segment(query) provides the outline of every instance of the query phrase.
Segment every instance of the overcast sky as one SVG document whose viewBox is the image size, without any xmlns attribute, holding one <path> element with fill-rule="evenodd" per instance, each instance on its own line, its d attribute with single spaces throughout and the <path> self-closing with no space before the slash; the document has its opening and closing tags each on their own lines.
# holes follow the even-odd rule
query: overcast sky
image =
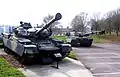
<svg viewBox="0 0 120 77">
<path fill-rule="evenodd" d="M 64 26 L 64 27 L 68 26 L 71 21 L 75 15 L 80 13 L 81 12 L 87 12 L 91 17 L 92 15 L 92 14 L 96 12 L 100 12 L 101 14 L 102 15 L 107 12 L 111 10 L 112 10 L 116 9 L 120 7 L 120 0 L 0 0 L 0 25 L 2 24 L 19 25 L 19 21 L 23 21 L 30 22 L 33 24 L 41 24 L 42 20 L 43 17 L 49 15 L 47 14 L 51 14 L 53 15 L 58 12 L 60 12 L 62 15 L 63 16 L 61 20 L 60 21 Z"/>
</svg>

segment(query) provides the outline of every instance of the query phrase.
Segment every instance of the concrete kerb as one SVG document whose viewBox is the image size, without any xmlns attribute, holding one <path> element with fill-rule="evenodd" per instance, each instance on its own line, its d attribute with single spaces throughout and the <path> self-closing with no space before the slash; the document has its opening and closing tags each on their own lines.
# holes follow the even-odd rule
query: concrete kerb
<svg viewBox="0 0 120 77">
<path fill-rule="evenodd" d="M 84 64 L 80 61 L 78 61 L 68 57 L 66 57 L 67 59 L 75 63 L 76 64 L 83 66 L 87 71 L 86 70 L 86 75 L 87 73 L 91 76 L 89 77 L 93 77 L 93 76 L 90 70 L 88 70 Z"/>
</svg>

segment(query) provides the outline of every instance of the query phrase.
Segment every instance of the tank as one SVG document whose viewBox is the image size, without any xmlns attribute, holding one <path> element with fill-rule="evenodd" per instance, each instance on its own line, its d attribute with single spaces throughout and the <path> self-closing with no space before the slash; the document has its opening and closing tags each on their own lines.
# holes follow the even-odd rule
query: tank
<svg viewBox="0 0 120 77">
<path fill-rule="evenodd" d="M 24 64 L 26 64 L 27 62 L 27 64 L 32 62 L 36 60 L 40 61 L 42 63 L 51 63 L 57 60 L 60 61 L 66 57 L 68 54 L 69 56 L 70 51 L 72 51 L 72 48 L 70 44 L 67 44 L 59 40 L 53 39 L 50 37 L 52 34 L 52 30 L 49 28 L 51 24 L 55 22 L 56 21 L 60 20 L 62 17 L 63 16 L 59 13 L 57 13 L 54 17 L 53 19 L 52 19 L 46 24 L 41 28 L 36 28 L 32 27 L 30 23 L 22 22 L 21 20 L 20 25 L 20 26 L 15 29 L 13 33 L 3 33 L 3 38 L 4 50 L 11 53 L 12 52 L 14 52 L 19 57 L 19 61 Z"/>
<path fill-rule="evenodd" d="M 89 33 L 87 33 L 83 34 L 79 32 L 73 31 L 74 32 L 70 32 L 66 33 L 67 39 L 67 43 L 71 44 L 72 47 L 90 47 L 92 45 L 93 39 L 92 40 L 91 35 L 95 34 L 93 32 Z"/>
</svg>

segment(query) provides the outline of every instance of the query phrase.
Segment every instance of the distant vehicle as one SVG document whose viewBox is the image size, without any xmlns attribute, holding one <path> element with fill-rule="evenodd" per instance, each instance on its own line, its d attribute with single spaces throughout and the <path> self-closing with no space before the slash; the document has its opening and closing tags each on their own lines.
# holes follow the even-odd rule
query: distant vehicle
<svg viewBox="0 0 120 77">
<path fill-rule="evenodd" d="M 70 44 L 67 44 L 61 41 L 54 39 L 50 38 L 51 34 L 52 36 L 52 31 L 49 27 L 51 26 L 51 24 L 58 20 L 60 20 L 62 16 L 61 15 L 60 13 L 57 13 L 53 19 L 51 20 L 41 28 L 33 28 L 30 23 L 20 22 L 21 25 L 15 29 L 14 28 L 14 32 L 13 34 L 9 33 L 3 33 L 3 38 L 4 50 L 9 53 L 13 52 L 18 55 L 18 57 L 21 63 L 26 64 L 27 62 L 27 64 L 32 62 L 36 60 L 40 61 L 42 63 L 50 63 L 56 61 L 56 60 L 59 61 L 63 59 L 68 55 L 69 55 L 70 51 L 72 51 L 72 48 Z"/>
<path fill-rule="evenodd" d="M 90 36 L 94 34 L 93 32 L 82 34 L 81 32 L 77 32 L 73 31 L 73 32 L 66 33 L 67 37 L 67 43 L 68 43 L 72 44 L 70 45 L 74 47 L 79 46 L 90 47 L 92 44 L 93 40 Z"/>
<path fill-rule="evenodd" d="M 101 30 L 99 31 L 92 31 L 92 33 L 99 35 L 101 35 L 105 34 L 105 30 Z"/>
</svg>

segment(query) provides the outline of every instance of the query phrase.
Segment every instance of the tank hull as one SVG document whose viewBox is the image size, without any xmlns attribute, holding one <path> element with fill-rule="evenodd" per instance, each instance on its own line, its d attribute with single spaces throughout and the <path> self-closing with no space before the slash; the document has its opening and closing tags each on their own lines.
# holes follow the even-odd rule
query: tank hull
<svg viewBox="0 0 120 77">
<path fill-rule="evenodd" d="M 3 41 L 4 47 L 10 50 L 11 52 L 9 53 L 13 52 L 19 56 L 20 58 L 20 62 L 24 64 L 26 64 L 36 61 L 34 60 L 38 60 L 42 63 L 47 64 L 45 63 L 50 63 L 56 61 L 64 59 L 68 54 L 69 56 L 70 51 L 72 51 L 71 45 L 67 44 L 61 44 L 58 46 L 50 46 L 40 47 L 39 45 L 29 44 L 28 45 L 26 44 L 25 43 L 31 40 L 27 39 L 24 39 L 24 44 L 23 42 L 23 38 L 21 43 L 21 40 L 17 39 L 17 40 L 3 37 Z"/>
<path fill-rule="evenodd" d="M 76 46 L 89 47 L 92 45 L 93 39 L 91 38 L 75 38 L 77 39 L 72 39 L 70 43 L 72 45 L 70 46 L 76 47 Z"/>
</svg>

